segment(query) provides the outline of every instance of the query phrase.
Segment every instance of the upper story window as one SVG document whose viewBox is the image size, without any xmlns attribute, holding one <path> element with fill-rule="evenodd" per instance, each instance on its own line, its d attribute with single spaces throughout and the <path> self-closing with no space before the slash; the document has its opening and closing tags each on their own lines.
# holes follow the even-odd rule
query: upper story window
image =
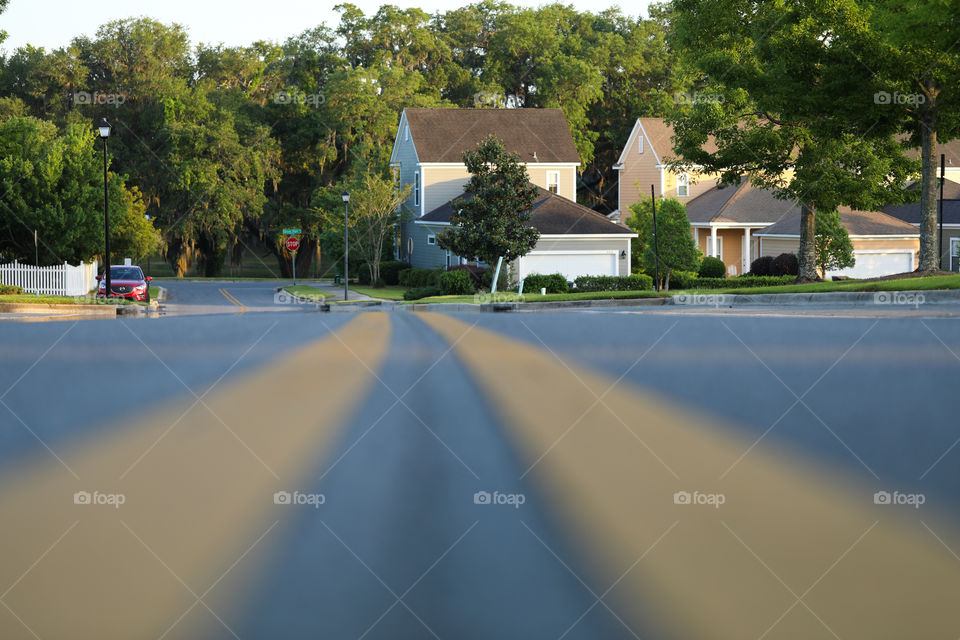
<svg viewBox="0 0 960 640">
<path fill-rule="evenodd" d="M 409 126 L 405 124 L 404 127 L 404 140 L 407 141 L 409 140 L 410 130 L 409 131 Z"/>
<path fill-rule="evenodd" d="M 420 173 L 418 170 L 414 175 L 414 205 L 419 207 L 420 203 Z"/>
<path fill-rule="evenodd" d="M 637 142 L 637 152 L 640 154 L 644 153 L 644 138 L 642 134 L 638 135 Z"/>
<path fill-rule="evenodd" d="M 689 173 L 681 173 L 677 175 L 677 197 L 689 197 Z"/>
<path fill-rule="evenodd" d="M 434 234 L 428 234 L 427 237 L 427 244 L 430 245 L 436 245 L 437 243 L 436 235 Z"/>
<path fill-rule="evenodd" d="M 547 181 L 547 190 L 554 193 L 558 193 L 559 187 L 559 171 L 548 171 L 546 175 Z"/>
</svg>

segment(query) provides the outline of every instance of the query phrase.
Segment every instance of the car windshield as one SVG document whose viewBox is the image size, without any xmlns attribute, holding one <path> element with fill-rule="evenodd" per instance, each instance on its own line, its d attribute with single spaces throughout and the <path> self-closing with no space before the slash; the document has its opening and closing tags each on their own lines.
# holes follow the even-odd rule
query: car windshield
<svg viewBox="0 0 960 640">
<path fill-rule="evenodd" d="M 139 267 L 111 267 L 110 275 L 112 280 L 142 280 L 143 278 Z"/>
</svg>

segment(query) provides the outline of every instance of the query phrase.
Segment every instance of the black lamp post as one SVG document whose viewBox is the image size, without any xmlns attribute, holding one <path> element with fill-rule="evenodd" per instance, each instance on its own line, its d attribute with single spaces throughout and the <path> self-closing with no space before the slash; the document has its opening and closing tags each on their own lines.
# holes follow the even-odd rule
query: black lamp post
<svg viewBox="0 0 960 640">
<path fill-rule="evenodd" d="M 104 267 L 105 287 L 105 293 L 106 297 L 110 297 L 112 293 L 110 269 L 111 262 L 108 205 L 107 161 L 107 139 L 111 132 L 111 126 L 104 117 L 98 127 L 99 135 L 103 142 L 104 189 L 104 219 L 105 241 L 105 263 Z"/>
<path fill-rule="evenodd" d="M 345 249 L 344 258 L 344 301 L 348 300 L 348 282 L 349 278 L 348 271 L 348 258 L 349 254 L 348 235 L 348 206 L 350 198 L 349 192 L 344 191 L 342 195 L 342 199 L 344 203 L 344 223 L 345 227 L 344 232 Z"/>
</svg>

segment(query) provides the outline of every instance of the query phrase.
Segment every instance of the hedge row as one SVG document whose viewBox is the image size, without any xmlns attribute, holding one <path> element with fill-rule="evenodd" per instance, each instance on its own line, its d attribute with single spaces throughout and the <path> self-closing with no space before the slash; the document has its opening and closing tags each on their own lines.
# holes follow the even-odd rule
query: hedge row
<svg viewBox="0 0 960 640">
<path fill-rule="evenodd" d="M 23 294 L 23 290 L 20 286 L 0 284 L 0 295 L 14 295 Z"/>
<path fill-rule="evenodd" d="M 546 275 L 538 274 L 531 274 L 525 277 L 523 283 L 523 289 L 525 293 L 534 294 L 538 294 L 542 289 L 546 289 L 546 293 L 564 293 L 568 292 L 568 283 L 566 277 L 559 273 Z"/>
<path fill-rule="evenodd" d="M 451 271 L 442 272 L 439 277 L 440 287 L 444 295 L 469 295 L 475 293 L 477 288 L 471 275 L 467 270 L 449 270 Z"/>
<path fill-rule="evenodd" d="M 575 287 L 577 292 L 625 291 L 644 290 L 653 290 L 653 279 L 647 274 L 635 274 L 628 276 L 581 276 L 575 279 Z"/>
<path fill-rule="evenodd" d="M 439 280 L 442 270 L 415 268 L 409 268 L 398 271 L 398 285 L 412 288 L 421 288 L 431 286 L 439 286 Z"/>
<path fill-rule="evenodd" d="M 733 278 L 695 278 L 691 286 L 684 288 L 701 289 L 734 289 L 785 285 L 795 282 L 795 276 L 761 276 L 746 275 Z"/>
<path fill-rule="evenodd" d="M 770 256 L 763 256 L 753 261 L 750 268 L 750 275 L 761 276 L 782 276 L 787 275 L 796 276 L 798 273 L 798 261 L 796 255 L 791 253 L 783 253 L 775 258 Z"/>
</svg>

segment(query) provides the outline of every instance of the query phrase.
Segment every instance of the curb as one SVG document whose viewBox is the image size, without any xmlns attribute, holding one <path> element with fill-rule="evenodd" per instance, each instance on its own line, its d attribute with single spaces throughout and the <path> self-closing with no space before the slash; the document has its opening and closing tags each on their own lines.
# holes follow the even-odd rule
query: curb
<svg viewBox="0 0 960 640">
<path fill-rule="evenodd" d="M 112 305 L 53 304 L 45 303 L 32 304 L 22 303 L 0 303 L 0 313 L 38 314 L 49 315 L 87 316 L 97 318 L 107 318 L 116 317 L 117 313 L 116 307 Z"/>
<path fill-rule="evenodd" d="M 924 291 L 836 292 L 784 294 L 716 294 L 680 295 L 669 298 L 667 304 L 681 306 L 722 306 L 726 307 L 755 305 L 776 306 L 792 306 L 812 304 L 834 305 L 838 304 L 864 306 L 917 306 L 925 304 L 960 304 L 960 290 L 930 290 Z"/>
</svg>

